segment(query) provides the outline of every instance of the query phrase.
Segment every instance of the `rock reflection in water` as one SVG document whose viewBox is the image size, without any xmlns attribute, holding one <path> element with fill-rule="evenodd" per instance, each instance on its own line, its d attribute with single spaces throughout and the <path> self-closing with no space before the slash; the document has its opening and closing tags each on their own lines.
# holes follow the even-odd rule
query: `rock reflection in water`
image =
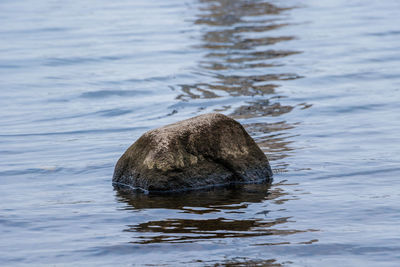
<svg viewBox="0 0 400 267">
<path fill-rule="evenodd" d="M 262 183 L 260 184 L 234 185 L 233 186 L 176 194 L 166 194 L 158 195 L 138 193 L 133 193 L 129 191 L 118 191 L 117 195 L 120 201 L 127 204 L 126 209 L 138 210 L 149 209 L 162 209 L 179 210 L 181 214 L 194 214 L 196 218 L 188 218 L 187 216 L 167 218 L 162 220 L 151 220 L 128 226 L 124 231 L 133 233 L 135 237 L 133 243 L 171 243 L 194 242 L 198 240 L 265 236 L 288 235 L 303 232 L 303 230 L 293 230 L 277 226 L 290 222 L 290 217 L 268 218 L 269 209 L 257 210 L 256 214 L 249 215 L 248 206 L 254 203 L 260 203 L 271 201 L 278 206 L 291 198 L 281 189 L 275 186 L 272 191 L 268 184 Z M 212 214 L 211 218 L 206 216 L 206 214 Z"/>
<path fill-rule="evenodd" d="M 193 213 L 202 214 L 206 212 L 210 212 L 219 211 L 219 209 L 235 209 L 246 208 L 247 204 L 243 206 L 242 203 L 258 203 L 268 198 L 270 194 L 270 185 L 266 183 L 256 184 L 232 185 L 225 187 L 217 187 L 209 189 L 176 193 L 150 194 L 136 193 L 129 190 L 118 190 L 117 194 L 120 200 L 129 204 L 127 208 L 138 209 L 152 209 L 156 208 L 173 209 L 178 209 Z M 201 207 L 203 210 L 191 209 L 187 207 Z"/>
</svg>

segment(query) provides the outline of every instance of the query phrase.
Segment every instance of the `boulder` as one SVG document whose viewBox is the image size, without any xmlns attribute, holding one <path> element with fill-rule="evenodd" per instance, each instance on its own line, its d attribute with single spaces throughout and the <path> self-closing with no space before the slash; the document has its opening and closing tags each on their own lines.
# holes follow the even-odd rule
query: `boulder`
<svg viewBox="0 0 400 267">
<path fill-rule="evenodd" d="M 224 115 L 215 112 L 195 117 L 146 132 L 132 145 L 126 151 L 117 162 L 113 177 L 113 183 L 117 186 L 127 186 L 144 190 L 161 192 L 187 190 L 234 183 L 247 183 L 265 181 L 271 182 L 272 172 L 267 157 L 238 122 Z"/>
</svg>

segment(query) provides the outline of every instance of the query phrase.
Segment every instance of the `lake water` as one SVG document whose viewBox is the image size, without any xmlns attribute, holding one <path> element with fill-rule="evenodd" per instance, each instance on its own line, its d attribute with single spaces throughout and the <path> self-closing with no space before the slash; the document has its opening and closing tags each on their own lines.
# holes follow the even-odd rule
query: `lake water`
<svg viewBox="0 0 400 267">
<path fill-rule="evenodd" d="M 160 265 L 177 266 L 400 266 L 400 29 L 400 1 L 291 0 L 287 1 L 203 0 L 108 1 L 4 0 L 0 4 L 0 265 L 103 266 Z M 229 115 L 241 122 L 267 155 L 275 172 L 273 184 L 245 185 L 165 196 L 143 195 L 128 195 L 114 190 L 111 181 L 114 165 L 125 149 L 147 130 L 214 110 Z"/>
</svg>

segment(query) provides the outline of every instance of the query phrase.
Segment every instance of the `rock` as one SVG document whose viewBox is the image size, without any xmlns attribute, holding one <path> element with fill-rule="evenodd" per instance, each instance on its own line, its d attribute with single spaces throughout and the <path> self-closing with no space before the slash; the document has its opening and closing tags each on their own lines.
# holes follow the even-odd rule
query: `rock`
<svg viewBox="0 0 400 267">
<path fill-rule="evenodd" d="M 246 183 L 264 181 L 271 181 L 272 172 L 267 158 L 254 141 L 238 122 L 224 115 L 216 113 L 211 113 L 195 117 L 146 132 L 132 145 L 126 151 L 117 162 L 113 177 L 113 182 L 116 187 L 120 185 L 143 189 L 149 191 L 176 191 L 236 183 Z"/>
</svg>

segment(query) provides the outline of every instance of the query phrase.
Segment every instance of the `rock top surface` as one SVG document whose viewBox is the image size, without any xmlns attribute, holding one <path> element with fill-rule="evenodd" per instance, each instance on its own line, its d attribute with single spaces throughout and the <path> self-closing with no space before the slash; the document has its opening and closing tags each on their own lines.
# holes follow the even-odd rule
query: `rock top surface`
<svg viewBox="0 0 400 267">
<path fill-rule="evenodd" d="M 113 177 L 113 184 L 117 185 L 123 185 L 150 191 L 179 191 L 235 183 L 246 183 L 264 181 L 271 181 L 272 172 L 267 158 L 251 137 L 247 133 L 240 123 L 224 115 L 216 113 L 208 113 L 146 132 L 132 145 L 126 151 L 117 162 Z"/>
</svg>

